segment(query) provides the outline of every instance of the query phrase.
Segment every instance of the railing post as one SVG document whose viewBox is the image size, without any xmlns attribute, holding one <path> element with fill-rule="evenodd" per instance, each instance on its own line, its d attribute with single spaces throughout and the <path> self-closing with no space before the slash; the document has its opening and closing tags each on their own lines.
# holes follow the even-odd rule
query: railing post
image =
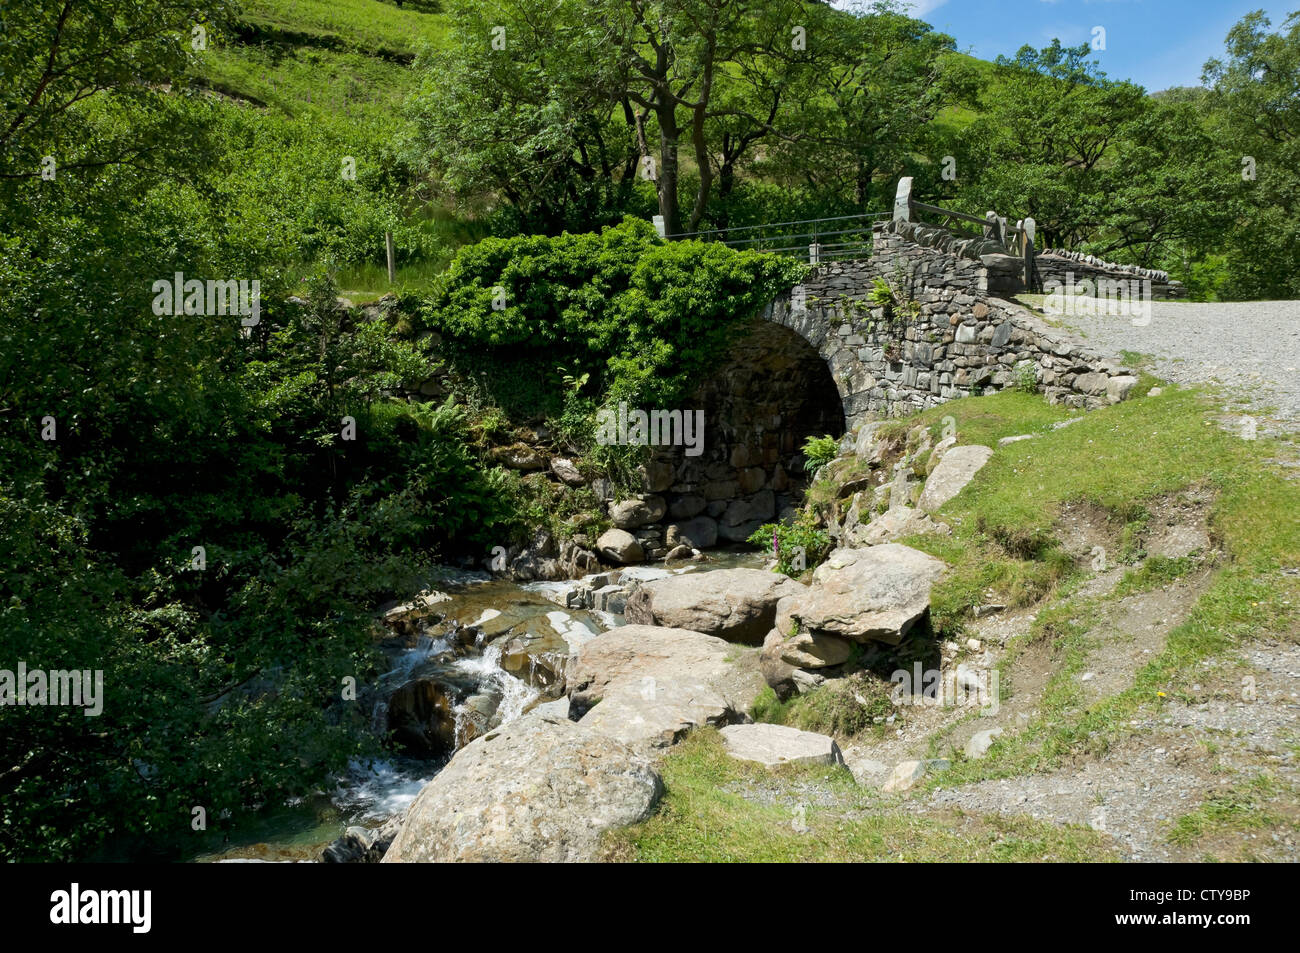
<svg viewBox="0 0 1300 953">
<path fill-rule="evenodd" d="M 809 246 L 809 263 L 814 265 L 819 264 L 820 260 L 821 245 L 815 240 Z"/>
<path fill-rule="evenodd" d="M 912 221 L 912 193 L 913 177 L 902 177 L 899 181 L 894 202 L 893 221 L 908 222 Z"/>
<path fill-rule="evenodd" d="M 660 215 L 655 215 L 653 218 L 653 222 L 658 236 L 662 239 L 666 238 L 666 228 L 664 216 Z"/>
<path fill-rule="evenodd" d="M 1025 269 L 1025 282 L 1028 291 L 1033 292 L 1041 290 L 1041 283 L 1036 272 L 1035 253 L 1036 221 L 1031 217 L 1025 217 L 1023 224 L 1024 257 Z"/>
<path fill-rule="evenodd" d="M 1002 243 L 1003 239 L 1000 232 L 999 217 L 995 211 L 990 210 L 986 212 L 985 218 L 987 223 L 984 228 L 984 237 Z"/>
</svg>

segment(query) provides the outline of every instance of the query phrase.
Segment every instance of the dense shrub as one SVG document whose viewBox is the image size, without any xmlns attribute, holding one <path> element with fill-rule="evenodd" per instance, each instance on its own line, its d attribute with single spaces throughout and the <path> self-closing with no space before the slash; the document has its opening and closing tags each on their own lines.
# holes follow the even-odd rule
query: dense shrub
<svg viewBox="0 0 1300 953">
<path fill-rule="evenodd" d="M 751 318 L 761 307 L 801 278 L 806 267 L 791 259 L 732 250 L 718 244 L 660 241 L 649 223 L 628 219 L 621 225 L 592 234 L 487 239 L 462 249 L 425 303 L 421 313 L 424 328 L 438 332 L 454 352 L 473 353 L 486 349 L 505 356 L 524 351 L 551 355 L 555 362 L 592 374 L 594 388 L 608 403 L 671 407 L 693 388 L 733 334 L 735 323 Z"/>
</svg>

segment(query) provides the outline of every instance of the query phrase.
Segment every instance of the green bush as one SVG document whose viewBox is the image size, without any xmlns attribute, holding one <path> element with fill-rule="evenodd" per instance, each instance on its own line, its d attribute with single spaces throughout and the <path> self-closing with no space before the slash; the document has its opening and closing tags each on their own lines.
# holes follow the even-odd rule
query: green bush
<svg viewBox="0 0 1300 953">
<path fill-rule="evenodd" d="M 819 565 L 829 554 L 833 547 L 831 536 L 818 526 L 814 517 L 808 510 L 800 511 L 794 521 L 764 524 L 749 537 L 746 541 L 776 556 L 778 571 L 795 578 Z"/>
<path fill-rule="evenodd" d="M 574 376 L 588 373 L 602 404 L 612 406 L 625 399 L 631 406 L 673 407 L 709 369 L 732 336 L 735 325 L 752 317 L 767 302 L 802 278 L 807 268 L 789 258 L 731 250 L 722 245 L 688 241 L 663 243 L 648 222 L 630 219 L 598 234 L 489 238 L 461 250 L 420 310 L 422 329 L 438 332 L 455 355 L 489 352 L 504 360 L 520 352 L 554 354 L 554 365 L 564 364 Z"/>
<path fill-rule="evenodd" d="M 802 451 L 805 458 L 805 465 L 810 477 L 815 479 L 819 471 L 838 455 L 838 440 L 830 435 L 820 437 L 808 437 L 804 444 Z"/>
</svg>

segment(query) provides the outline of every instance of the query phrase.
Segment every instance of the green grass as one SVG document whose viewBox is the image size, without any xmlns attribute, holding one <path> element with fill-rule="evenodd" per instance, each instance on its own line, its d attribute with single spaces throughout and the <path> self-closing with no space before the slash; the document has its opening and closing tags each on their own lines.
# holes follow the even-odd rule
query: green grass
<svg viewBox="0 0 1300 953">
<path fill-rule="evenodd" d="M 968 761 L 931 743 L 932 755 L 953 757 L 952 769 L 921 784 L 952 786 L 1060 768 L 1074 757 L 1102 754 L 1128 731 L 1139 712 L 1151 716 L 1172 699 L 1191 701 L 1205 661 L 1219 660 L 1259 636 L 1300 640 L 1300 580 L 1277 570 L 1300 566 L 1300 483 L 1285 479 L 1269 461 L 1283 447 L 1269 441 L 1243 441 L 1212 426 L 1213 404 L 1192 391 L 1175 390 L 1091 413 L 1068 428 L 1049 430 L 1066 413 L 1028 395 L 1010 392 L 953 402 L 899 423 L 905 429 L 952 415 L 964 443 L 996 441 L 997 436 L 1037 430 L 1042 437 L 1003 448 L 939 515 L 954 525 L 952 537 L 926 536 L 907 541 L 947 560 L 953 568 L 931 598 L 937 628 L 958 627 L 965 608 L 992 597 L 1028 604 L 1049 598 L 1026 635 L 1012 642 L 1002 668 L 1032 646 L 1046 644 L 1054 668 L 1028 726 L 997 741 L 983 760 Z M 611 838 L 612 856 L 623 859 L 764 861 L 1112 859 L 1112 843 L 1102 834 L 1015 818 L 895 814 L 875 794 L 854 788 L 842 770 L 826 768 L 767 771 L 728 759 L 712 731 L 696 733 L 663 763 L 667 793 L 655 817 Z M 1084 577 L 1050 540 L 1062 505 L 1083 502 L 1115 517 L 1115 532 L 1141 527 L 1155 501 L 1195 485 L 1215 492 L 1210 525 L 1229 553 L 1160 654 L 1138 671 L 1132 687 L 1089 705 L 1077 677 L 1096 647 L 1096 630 L 1113 600 L 1173 583 L 1204 564 L 1196 560 L 1152 558 L 1126 573 L 1113 594 L 1088 597 L 1072 595 Z M 1214 859 L 1249 831 L 1295 827 L 1295 817 L 1280 808 L 1292 794 L 1257 779 L 1224 791 L 1174 822 L 1168 837 L 1175 844 L 1202 848 Z M 849 712 L 841 703 L 846 693 L 824 688 L 784 703 L 765 691 L 755 702 L 756 719 L 845 735 L 872 722 L 870 704 Z M 1019 556 L 1006 551 L 1006 540 L 1035 538 L 1041 532 L 1046 543 Z M 1015 693 L 1015 684 L 1002 679 L 1002 694 Z"/>
<path fill-rule="evenodd" d="M 1030 604 L 1068 576 L 1071 568 L 1054 543 L 1053 528 L 1065 504 L 1090 504 L 1108 517 L 1121 541 L 1147 518 L 1149 506 L 1159 498 L 1200 482 L 1228 494 L 1218 520 L 1230 534 L 1245 520 L 1264 535 L 1251 542 L 1237 533 L 1241 553 L 1266 543 L 1278 548 L 1288 536 L 1300 540 L 1300 511 L 1283 503 L 1296 489 L 1263 470 L 1274 445 L 1259 441 L 1244 441 L 1211 425 L 1209 403 L 1195 392 L 1176 389 L 1156 399 L 1141 398 L 1085 415 L 1081 421 L 1031 440 L 1000 447 L 968 487 L 941 510 L 938 516 L 954 525 L 953 537 L 918 537 L 910 543 L 954 564 L 954 571 L 938 586 L 936 613 L 950 622 L 989 588 L 1007 604 Z M 1040 429 L 1059 414 L 1031 395 L 1005 392 L 992 396 L 949 403 L 925 412 L 919 418 L 937 427 L 945 414 L 954 417 L 961 442 L 994 444 L 999 436 Z M 1284 507 L 1271 512 L 1242 493 L 1267 494 L 1272 504 Z"/>
<path fill-rule="evenodd" d="M 376 0 L 243 0 L 241 18 L 254 25 L 318 40 L 340 42 L 350 48 L 378 55 L 382 53 L 413 54 L 425 43 L 436 45 L 444 39 L 446 28 L 443 14 L 416 11 L 413 4 L 400 8 L 393 3 Z"/>
<path fill-rule="evenodd" d="M 1147 557 L 1139 568 L 1128 570 L 1115 589 L 1115 595 L 1121 597 L 1148 591 L 1168 585 L 1185 576 L 1195 568 L 1198 561 L 1190 557 L 1182 557 L 1174 559 L 1158 556 Z"/>
<path fill-rule="evenodd" d="M 943 404 L 910 418 L 904 418 L 903 423 L 914 427 L 919 422 L 929 426 L 936 441 L 944 436 L 945 418 L 953 417 L 960 444 L 980 444 L 996 448 L 998 439 L 1017 435 L 1048 433 L 1053 425 L 1074 417 L 1084 416 L 1083 412 L 1049 404 L 1040 396 L 1012 390 L 985 397 L 970 398 Z"/>
<path fill-rule="evenodd" d="M 956 812 L 922 818 L 889 812 L 881 801 L 856 787 L 844 767 L 792 767 L 769 770 L 728 757 L 717 732 L 710 729 L 695 732 L 666 757 L 661 767 L 667 791 L 654 816 L 645 823 L 607 835 L 610 859 L 667 862 L 909 861 L 914 862 L 1115 860 L 1105 837 L 1083 828 L 1058 826 L 1026 818 L 974 817 Z"/>
<path fill-rule="evenodd" d="M 1012 460 L 993 470 L 996 457 L 975 479 L 984 485 L 952 503 L 971 517 L 988 510 L 1021 526 L 1038 527 L 1049 515 L 1054 501 L 1079 492 L 1119 512 L 1137 512 L 1153 497 L 1208 480 L 1218 491 L 1210 522 L 1230 555 L 1184 621 L 1169 633 L 1163 652 L 1139 671 L 1132 687 L 1082 710 L 1072 677 L 1087 648 L 1101 600 L 1066 601 L 1041 612 L 1029 639 L 1050 638 L 1059 663 L 1043 697 L 1039 715 L 1025 730 L 1000 743 L 981 761 L 956 765 L 945 777 L 947 784 L 1013 776 L 1057 767 L 1070 755 L 1101 752 L 1128 729 L 1128 723 L 1141 708 L 1158 708 L 1171 698 L 1190 699 L 1189 687 L 1200 665 L 1260 636 L 1300 640 L 1300 581 L 1277 570 L 1300 565 L 1300 483 L 1283 478 L 1266 460 L 1279 449 L 1268 441 L 1242 441 L 1209 424 L 1213 408 L 1186 391 L 1096 412 L 1090 419 L 1045 439 L 1063 439 L 1061 456 L 1039 453 L 1036 473 Z M 1191 560 L 1155 560 L 1123 579 L 1114 598 L 1169 583 L 1191 569 Z M 1101 472 L 1087 459 L 1095 453 L 1099 460 L 1112 461 L 1118 473 Z M 968 535 L 944 545 L 960 547 L 963 538 L 978 546 Z M 1043 473 L 1044 489 L 1037 489 L 1037 472 Z M 1068 468 L 1087 475 L 1074 479 Z"/>
<path fill-rule="evenodd" d="M 419 88 L 419 75 L 409 63 L 411 55 L 426 44 L 438 45 L 445 39 L 447 19 L 431 2 L 401 7 L 377 0 L 246 0 L 240 12 L 241 32 L 222 38 L 201 55 L 199 71 L 202 83 L 214 92 L 272 116 L 284 117 L 307 138 L 326 133 L 337 145 L 339 158 L 349 154 L 358 157 L 358 165 L 370 170 L 389 161 L 414 132 L 402 107 Z M 399 242 L 397 280 L 389 284 L 382 249 L 371 261 L 350 263 L 337 276 L 342 294 L 360 304 L 386 294 L 427 290 L 459 246 L 482 237 L 485 228 L 462 214 L 435 202 L 411 206 L 404 228 L 416 227 L 434 240 L 413 251 Z"/>
<path fill-rule="evenodd" d="M 389 284 L 386 265 L 371 263 L 356 264 L 340 268 L 336 278 L 342 295 L 359 304 L 379 297 L 390 292 L 400 295 L 407 292 L 427 290 L 445 267 L 446 257 L 435 260 L 396 267 L 396 280 Z"/>
<path fill-rule="evenodd" d="M 328 122 L 343 130 L 354 126 L 360 135 L 370 137 L 396 133 L 405 127 L 400 107 L 419 86 L 418 76 L 409 64 L 413 55 L 426 44 L 436 46 L 446 38 L 446 19 L 442 14 L 421 12 L 376 0 L 245 0 L 240 16 L 244 33 L 212 45 L 202 58 L 201 76 L 213 90 L 316 123 Z"/>
<path fill-rule="evenodd" d="M 753 703 L 754 721 L 791 726 L 803 730 L 826 734 L 842 739 L 854 737 L 875 729 L 876 734 L 883 733 L 883 726 L 873 722 L 876 717 L 885 718 L 897 712 L 890 699 L 892 684 L 870 675 L 854 674 L 843 680 L 792 697 L 785 702 L 779 701 L 771 688 L 765 688 Z"/>
<path fill-rule="evenodd" d="M 411 67 L 356 52 L 306 47 L 272 48 L 250 45 L 239 45 L 229 48 L 213 48 L 202 61 L 202 75 L 211 88 L 219 92 L 277 110 L 287 116 L 323 121 L 336 121 L 343 127 L 396 129 L 402 124 L 398 110 L 419 83 Z"/>
<path fill-rule="evenodd" d="M 1258 832 L 1283 829 L 1292 835 L 1300 829 L 1295 810 L 1299 791 L 1271 775 L 1262 774 L 1236 784 L 1204 801 L 1193 810 L 1176 818 L 1166 836 L 1170 843 L 1185 847 L 1197 847 L 1205 851 L 1205 859 L 1216 861 L 1249 861 L 1261 859 L 1251 847 L 1251 835 Z"/>
</svg>

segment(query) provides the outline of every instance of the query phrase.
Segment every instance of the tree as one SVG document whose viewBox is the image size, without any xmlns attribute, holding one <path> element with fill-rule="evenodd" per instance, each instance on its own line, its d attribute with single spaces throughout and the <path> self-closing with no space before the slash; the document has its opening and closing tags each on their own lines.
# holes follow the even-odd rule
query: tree
<svg viewBox="0 0 1300 953">
<path fill-rule="evenodd" d="M 877 3 L 862 11 L 823 13 L 810 37 L 812 64 L 784 102 L 769 165 L 788 183 L 802 182 L 838 196 L 857 209 L 874 208 L 883 210 L 898 177 L 938 165 L 946 150 L 954 148 L 934 126 L 944 109 L 970 101 L 977 79 L 969 64 L 953 54 L 953 41 L 921 21 L 899 12 L 893 4 Z"/>
<path fill-rule="evenodd" d="M 1013 60 L 1001 56 L 981 102 L 983 113 L 966 131 L 981 172 L 973 186 L 963 192 L 979 204 L 967 210 L 995 209 L 1004 215 L 1031 215 L 1036 219 L 1042 247 L 1073 248 L 1090 238 L 1101 222 L 1099 208 L 1106 194 L 1104 163 L 1112 157 L 1128 123 L 1142 115 L 1146 106 L 1143 89 L 1130 83 L 1108 80 L 1092 59 L 1089 44 L 1065 48 L 1058 39 L 1039 51 L 1025 45 Z"/>
<path fill-rule="evenodd" d="M 1230 278 L 1224 293 L 1237 297 L 1300 298 L 1300 275 L 1295 266 L 1300 259 L 1300 13 L 1291 14 L 1278 32 L 1269 33 L 1270 22 L 1260 10 L 1243 17 L 1228 33 L 1226 58 L 1208 61 L 1202 79 L 1212 87 L 1212 115 L 1216 130 L 1233 154 L 1232 186 L 1240 200 L 1240 213 L 1229 237 L 1228 271 Z"/>
<path fill-rule="evenodd" d="M 1088 250 L 1099 257 L 1133 263 L 1144 267 L 1186 269 L 1186 259 L 1198 259 L 1222 244 L 1222 236 L 1234 220 L 1235 161 L 1205 125 L 1201 112 L 1192 102 L 1149 98 L 1140 114 L 1125 124 L 1114 155 L 1100 171 L 1102 187 L 1095 213 L 1099 226 L 1088 238 Z"/>
<path fill-rule="evenodd" d="M 196 44 L 206 43 L 207 31 L 216 32 L 231 14 L 226 0 L 210 0 L 199 9 L 189 0 L 58 0 L 52 3 L 6 4 L 3 19 L 5 42 L 0 49 L 0 175 L 11 178 L 40 176 L 40 159 L 48 154 L 62 160 L 61 150 L 81 144 L 88 127 L 74 107 L 102 93 L 139 104 L 160 102 L 160 86 L 181 81 Z M 148 151 L 148 142 L 127 134 L 124 141 L 104 141 L 97 152 L 60 165 L 65 168 L 94 167 L 137 160 Z"/>
<path fill-rule="evenodd" d="M 625 96 L 626 85 L 619 53 L 622 40 L 618 27 L 580 0 L 460 0 L 450 9 L 453 25 L 446 49 L 423 56 L 416 65 L 425 74 L 422 88 L 410 108 L 421 134 L 414 148 L 428 153 L 429 163 L 460 203 L 499 195 L 514 207 L 525 229 L 544 231 L 589 227 L 628 202 L 639 155 L 635 131 L 638 120 Z"/>
</svg>

